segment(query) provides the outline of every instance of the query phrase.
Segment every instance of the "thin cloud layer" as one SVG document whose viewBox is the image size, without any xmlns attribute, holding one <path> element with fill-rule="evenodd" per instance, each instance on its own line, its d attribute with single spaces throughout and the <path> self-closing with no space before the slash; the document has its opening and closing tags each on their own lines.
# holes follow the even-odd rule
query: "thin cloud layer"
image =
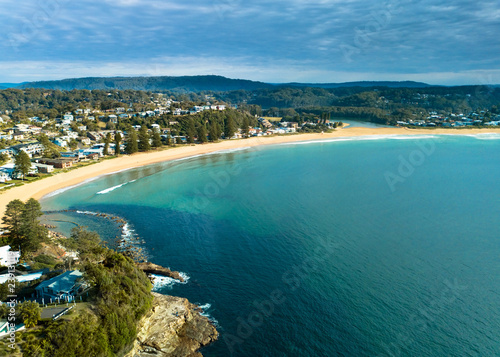
<svg viewBox="0 0 500 357">
<path fill-rule="evenodd" d="M 331 82 L 359 79 L 358 74 L 365 74 L 368 80 L 385 76 L 402 80 L 411 78 L 431 82 L 436 81 L 436 73 L 456 73 L 442 77 L 446 84 L 485 82 L 476 73 L 487 73 L 486 77 L 495 78 L 500 60 L 500 4 L 495 1 L 474 2 L 459 0 L 452 3 L 441 0 L 404 1 L 390 0 L 386 2 L 354 0 L 331 1 L 279 0 L 271 3 L 257 0 L 169 1 L 137 0 L 71 1 L 67 0 L 25 1 L 0 0 L 2 11 L 0 15 L 0 82 L 61 77 L 51 64 L 64 63 L 65 77 L 76 77 L 84 75 L 133 75 L 126 69 L 151 67 L 162 68 L 155 75 L 191 74 L 222 74 L 274 82 L 283 82 L 295 80 Z M 40 63 L 42 70 L 22 70 L 22 63 Z M 194 61 L 185 62 L 186 58 L 199 59 L 199 69 Z M 12 63 L 19 63 L 19 69 L 12 71 Z"/>
</svg>

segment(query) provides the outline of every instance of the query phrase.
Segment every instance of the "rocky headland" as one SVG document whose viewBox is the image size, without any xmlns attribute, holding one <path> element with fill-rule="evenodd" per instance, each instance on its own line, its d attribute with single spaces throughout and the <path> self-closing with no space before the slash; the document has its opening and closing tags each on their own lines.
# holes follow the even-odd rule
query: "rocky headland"
<svg viewBox="0 0 500 357">
<path fill-rule="evenodd" d="M 218 333 L 216 329 L 207 317 L 201 315 L 199 307 L 190 303 L 187 299 L 155 293 L 152 293 L 154 297 L 152 308 L 141 320 L 138 325 L 138 333 L 133 348 L 125 357 L 202 357 L 201 353 L 197 352 L 200 348 L 209 344 L 218 339 Z"/>
</svg>

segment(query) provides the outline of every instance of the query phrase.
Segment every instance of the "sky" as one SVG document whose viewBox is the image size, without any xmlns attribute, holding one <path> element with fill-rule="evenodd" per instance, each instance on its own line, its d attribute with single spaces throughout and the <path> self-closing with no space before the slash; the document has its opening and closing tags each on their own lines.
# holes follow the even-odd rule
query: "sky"
<svg viewBox="0 0 500 357">
<path fill-rule="evenodd" d="M 164 1 L 146 0 L 0 0 L 0 83 L 16 83 L 28 81 L 96 76 L 169 76 L 214 74 L 273 83 L 295 82 L 324 83 L 366 80 L 411 80 L 447 85 L 500 83 L 500 1 L 448 0 L 389 0 L 385 1 L 365 0 L 168 0 Z"/>
</svg>

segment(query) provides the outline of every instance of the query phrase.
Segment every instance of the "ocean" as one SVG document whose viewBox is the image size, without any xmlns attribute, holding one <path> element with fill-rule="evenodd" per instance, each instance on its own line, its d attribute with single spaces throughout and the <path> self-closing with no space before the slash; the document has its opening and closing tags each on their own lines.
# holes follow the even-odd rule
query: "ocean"
<svg viewBox="0 0 500 357">
<path fill-rule="evenodd" d="M 168 278 L 154 286 L 157 292 L 185 297 L 200 305 L 221 333 L 219 340 L 200 352 L 208 356 L 500 356 L 500 134 L 483 134 L 468 136 L 430 135 L 421 137 L 383 136 L 333 139 L 321 142 L 301 142 L 218 153 L 133 169 L 102 177 L 41 199 L 43 209 L 52 212 L 43 218 L 66 234 L 78 223 L 97 231 L 114 247 L 118 237 L 142 249 L 150 261 L 182 272 L 187 279 L 182 285 Z M 126 230 L 90 212 L 107 213 L 127 220 Z"/>
</svg>

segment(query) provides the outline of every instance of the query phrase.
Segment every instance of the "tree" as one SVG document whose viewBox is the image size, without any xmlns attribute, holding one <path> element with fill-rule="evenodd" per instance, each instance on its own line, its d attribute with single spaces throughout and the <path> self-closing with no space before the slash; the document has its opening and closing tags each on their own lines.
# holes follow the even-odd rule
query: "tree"
<svg viewBox="0 0 500 357">
<path fill-rule="evenodd" d="M 14 172 L 22 174 L 22 177 L 24 181 L 25 176 L 28 174 L 31 167 L 31 161 L 29 155 L 24 151 L 22 150 L 21 149 L 17 155 L 15 155 L 15 167 Z"/>
<path fill-rule="evenodd" d="M 38 219 L 43 215 L 40 203 L 31 197 L 24 205 L 23 211 L 21 215 L 21 225 L 20 230 L 21 236 L 16 243 L 20 246 L 23 255 L 28 255 L 33 252 L 37 251 L 40 247 L 42 242 L 47 238 L 47 229 L 41 225 Z"/>
<path fill-rule="evenodd" d="M 229 139 L 234 136 L 234 135 L 236 131 L 236 126 L 233 118 L 231 114 L 228 114 L 226 117 L 225 121 L 224 130 L 224 137 L 227 139 Z"/>
<path fill-rule="evenodd" d="M 245 138 L 249 136 L 249 127 L 250 125 L 249 120 L 247 116 L 246 115 L 243 119 L 242 126 L 242 133 Z"/>
<path fill-rule="evenodd" d="M 207 141 L 207 136 L 205 124 L 202 124 L 198 127 L 197 132 L 198 130 L 198 141 L 201 143 L 206 143 Z"/>
<path fill-rule="evenodd" d="M 128 138 L 126 143 L 125 152 L 128 154 L 132 154 L 138 152 L 138 148 L 137 135 L 134 128 L 130 128 L 128 132 Z"/>
<path fill-rule="evenodd" d="M 165 145 L 168 145 L 166 146 L 170 145 L 170 133 L 166 135 L 165 138 Z"/>
<path fill-rule="evenodd" d="M 25 301 L 19 305 L 19 310 L 24 323 L 27 328 L 36 326 L 41 317 L 41 310 L 38 303 L 31 301 Z"/>
<path fill-rule="evenodd" d="M 187 131 L 187 139 L 189 144 L 194 143 L 194 139 L 196 135 L 196 130 L 195 126 L 194 121 L 193 119 L 189 119 L 189 121 Z"/>
<path fill-rule="evenodd" d="M 0 154 L 0 165 L 2 165 L 6 163 L 10 158 L 10 157 L 7 153 L 4 153 Z"/>
<path fill-rule="evenodd" d="M 55 144 L 53 144 L 45 134 L 41 134 L 39 138 L 38 137 L 39 142 L 43 145 L 43 155 L 44 157 L 53 158 L 60 157 L 60 153 Z"/>
<path fill-rule="evenodd" d="M 218 127 L 217 129 L 218 123 L 214 120 L 213 119 L 210 125 L 209 132 L 210 141 L 214 142 L 218 140 Z"/>
<path fill-rule="evenodd" d="M 115 135 L 115 155 L 118 156 L 120 155 L 120 146 L 122 138 L 121 134 L 118 132 L 116 132 Z"/>
<path fill-rule="evenodd" d="M 152 138 L 152 146 L 156 148 L 158 148 L 162 146 L 162 144 L 160 132 L 158 129 L 153 129 Z"/>
<path fill-rule="evenodd" d="M 151 147 L 150 142 L 150 136 L 148 133 L 146 125 L 142 125 L 140 130 L 139 133 L 139 142 L 138 147 L 140 151 L 149 151 Z"/>
<path fill-rule="evenodd" d="M 2 219 L 2 222 L 6 227 L 9 232 L 9 237 L 11 241 L 18 241 L 21 235 L 22 217 L 21 219 L 24 208 L 24 204 L 20 199 L 16 199 L 9 202 L 6 207 L 6 210 Z"/>
<path fill-rule="evenodd" d="M 105 252 L 105 248 L 101 244 L 101 240 L 98 234 L 94 232 L 87 231 L 82 227 L 72 228 L 71 237 L 64 243 L 68 248 L 79 252 L 79 259 L 82 261 L 87 261 L 94 262 L 99 260 L 104 252 Z"/>
<path fill-rule="evenodd" d="M 111 140 L 111 134 L 109 133 L 108 132 L 105 138 L 105 144 L 103 150 L 103 155 L 107 156 L 108 154 L 109 156 L 109 148 Z"/>
<path fill-rule="evenodd" d="M 73 137 L 69 142 L 68 144 L 71 150 L 75 150 L 78 146 L 78 142 Z"/>
</svg>

